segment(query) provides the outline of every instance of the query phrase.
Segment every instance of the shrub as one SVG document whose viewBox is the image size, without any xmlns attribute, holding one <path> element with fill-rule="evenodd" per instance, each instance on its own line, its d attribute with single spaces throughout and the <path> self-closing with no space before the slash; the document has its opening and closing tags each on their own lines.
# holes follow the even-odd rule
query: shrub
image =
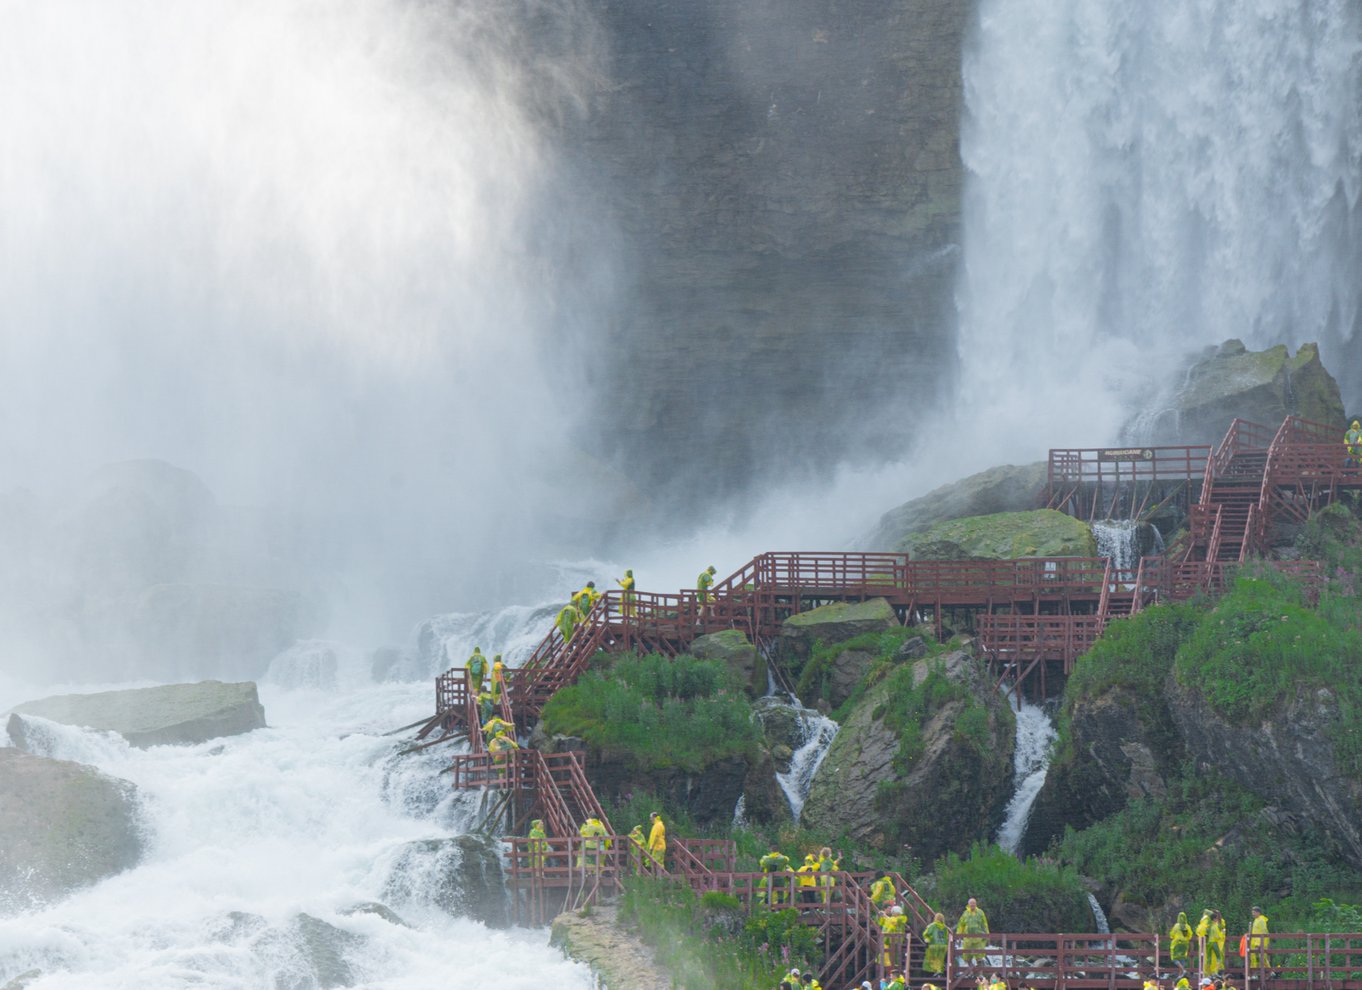
<svg viewBox="0 0 1362 990">
<path fill-rule="evenodd" d="M 970 897 L 975 897 L 986 914 L 993 932 L 1015 932 L 1088 931 L 1093 927 L 1092 914 L 1077 872 L 1070 868 L 1033 859 L 1022 861 L 996 846 L 975 843 L 967 859 L 951 852 L 936 863 L 929 900 L 946 914 L 951 926 Z"/>
<path fill-rule="evenodd" d="M 696 773 L 717 760 L 752 753 L 760 735 L 749 704 L 731 671 L 722 661 L 621 654 L 608 669 L 590 670 L 575 684 L 559 690 L 544 708 L 543 723 L 547 732 L 579 736 L 598 749 L 623 756 L 639 769 L 653 770 L 677 767 Z"/>
</svg>

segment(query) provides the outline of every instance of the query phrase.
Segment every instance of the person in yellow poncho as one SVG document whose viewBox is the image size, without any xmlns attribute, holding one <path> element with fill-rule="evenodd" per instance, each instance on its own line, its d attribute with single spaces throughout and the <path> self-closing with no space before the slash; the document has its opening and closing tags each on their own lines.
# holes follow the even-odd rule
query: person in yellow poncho
<svg viewBox="0 0 1362 990">
<path fill-rule="evenodd" d="M 936 913 L 931 923 L 923 930 L 923 940 L 926 945 L 924 964 L 926 972 L 936 975 L 944 974 L 948 944 L 949 946 L 950 933 L 945 923 L 944 914 Z"/>
<path fill-rule="evenodd" d="M 635 825 L 628 834 L 630 841 L 629 858 L 632 872 L 637 875 L 641 875 L 643 871 L 643 864 L 646 851 L 646 842 L 641 825 Z"/>
<path fill-rule="evenodd" d="M 617 579 L 617 584 L 622 588 L 621 601 L 621 614 L 625 617 L 630 617 L 634 615 L 635 589 L 635 581 L 632 569 L 627 569 L 623 578 Z"/>
<path fill-rule="evenodd" d="M 872 903 L 877 908 L 882 909 L 895 901 L 897 897 L 897 891 L 891 876 L 886 875 L 871 883 L 869 896 Z"/>
<path fill-rule="evenodd" d="M 1247 942 L 1249 952 L 1248 957 L 1248 963 L 1251 973 L 1268 968 L 1268 949 L 1271 941 L 1267 936 L 1269 932 L 1268 919 L 1257 905 L 1251 908 L 1252 921 L 1249 936 Z"/>
<path fill-rule="evenodd" d="M 887 968 L 892 966 L 896 960 L 904 955 L 903 936 L 907 929 L 907 920 L 900 906 L 894 905 L 876 919 L 883 932 L 883 965 Z"/>
<path fill-rule="evenodd" d="M 1170 958 L 1181 974 L 1186 972 L 1190 943 L 1193 933 L 1185 912 L 1180 912 L 1175 923 L 1170 930 L 1169 935 L 1170 945 L 1169 950 Z"/>
<path fill-rule="evenodd" d="M 975 965 L 983 956 L 987 940 L 978 936 L 989 934 L 988 922 L 985 914 L 979 907 L 975 898 L 970 898 L 964 911 L 957 922 L 955 933 L 971 936 L 962 941 L 962 961 L 969 966 Z"/>
<path fill-rule="evenodd" d="M 665 867 L 666 837 L 666 831 L 664 821 L 658 812 L 654 811 L 649 815 L 651 826 L 647 842 L 647 850 L 654 863 L 660 867 Z"/>
<path fill-rule="evenodd" d="M 1211 909 L 1205 909 L 1196 929 L 1196 933 L 1201 942 L 1205 960 L 1205 974 L 1213 977 L 1223 970 L 1225 933 L 1220 913 Z"/>
<path fill-rule="evenodd" d="M 543 869 L 548 845 L 544 823 L 542 819 L 536 819 L 531 822 L 531 827 L 528 834 L 529 841 L 528 846 L 530 869 L 537 872 Z"/>
</svg>

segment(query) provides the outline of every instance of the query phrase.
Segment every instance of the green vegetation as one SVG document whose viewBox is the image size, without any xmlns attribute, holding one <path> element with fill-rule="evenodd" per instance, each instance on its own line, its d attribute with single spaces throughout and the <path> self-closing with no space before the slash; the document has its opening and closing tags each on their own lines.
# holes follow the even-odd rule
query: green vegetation
<svg viewBox="0 0 1362 990">
<path fill-rule="evenodd" d="M 760 732 L 752 717 L 751 708 L 733 674 L 722 661 L 705 661 L 686 656 L 668 658 L 655 654 L 642 657 L 621 653 L 605 666 L 586 672 L 577 683 L 559 690 L 544 708 L 543 725 L 549 733 L 579 736 L 598 749 L 624 758 L 640 770 L 682 769 L 696 773 L 719 759 L 753 754 Z"/>
<path fill-rule="evenodd" d="M 810 658 L 793 674 L 797 674 L 796 694 L 808 704 L 817 698 L 827 699 L 829 695 L 829 683 L 835 660 L 844 653 L 854 651 L 867 653 L 873 656 L 871 674 L 866 680 L 871 681 L 876 667 L 892 662 L 893 654 L 908 640 L 922 635 L 920 630 L 902 627 L 898 627 L 884 631 L 865 633 L 842 642 L 831 644 L 819 643 L 814 649 Z M 860 691 L 841 709 L 849 711 L 849 707 L 864 691 Z"/>
<path fill-rule="evenodd" d="M 921 892 L 945 914 L 951 927 L 971 896 L 976 898 L 988 917 L 991 930 L 997 932 L 1086 931 L 1092 928 L 1092 914 L 1077 872 L 1073 868 L 1034 859 L 1022 861 L 996 846 L 975 843 L 967 859 L 950 852 L 937 862 L 931 883 Z"/>
<path fill-rule="evenodd" d="M 1052 852 L 1084 874 L 1101 878 L 1129 904 L 1148 908 L 1147 930 L 1163 930 L 1173 919 L 1160 914 L 1165 903 L 1178 903 L 1198 913 L 1204 907 L 1218 908 L 1233 925 L 1245 924 L 1252 904 L 1264 902 L 1276 931 L 1323 930 L 1315 902 L 1323 896 L 1357 899 L 1362 893 L 1362 878 L 1330 854 L 1327 845 L 1318 835 L 1274 824 L 1274 815 L 1264 813 L 1264 802 L 1231 782 L 1188 766 L 1163 801 L 1135 800 L 1120 812 L 1079 833 L 1069 829 Z"/>
<path fill-rule="evenodd" d="M 627 879 L 619 907 L 620 918 L 635 927 L 680 990 L 769 990 L 792 965 L 805 969 L 820 963 L 817 932 L 798 923 L 796 911 L 762 912 L 747 917 L 737 899 L 715 892 L 699 897 L 687 887 L 676 882 L 642 877 Z"/>
<path fill-rule="evenodd" d="M 965 706 L 955 724 L 955 732 L 980 753 L 990 746 L 988 711 L 977 699 L 968 685 L 946 675 L 942 662 L 928 659 L 926 675 L 920 677 L 916 663 L 897 666 L 885 679 L 884 699 L 873 715 L 895 732 L 899 739 L 899 749 L 895 758 L 895 766 L 902 773 L 907 773 L 923 753 L 923 725 L 934 713 L 947 704 L 958 702 Z"/>
</svg>

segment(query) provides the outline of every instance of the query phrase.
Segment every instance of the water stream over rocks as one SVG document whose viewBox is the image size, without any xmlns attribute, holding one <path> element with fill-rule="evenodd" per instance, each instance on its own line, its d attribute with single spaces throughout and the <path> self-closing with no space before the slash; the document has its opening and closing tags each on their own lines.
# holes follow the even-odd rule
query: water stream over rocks
<svg viewBox="0 0 1362 990">
<path fill-rule="evenodd" d="M 997 836 L 998 846 L 1011 853 L 1016 853 L 1024 836 L 1034 802 L 1044 783 L 1049 764 L 1051 747 L 1056 734 L 1048 703 L 1040 706 L 1023 700 L 1019 705 L 1014 699 L 1012 703 L 1017 725 L 1014 758 L 1015 791 L 1007 807 L 1004 819 Z"/>
</svg>

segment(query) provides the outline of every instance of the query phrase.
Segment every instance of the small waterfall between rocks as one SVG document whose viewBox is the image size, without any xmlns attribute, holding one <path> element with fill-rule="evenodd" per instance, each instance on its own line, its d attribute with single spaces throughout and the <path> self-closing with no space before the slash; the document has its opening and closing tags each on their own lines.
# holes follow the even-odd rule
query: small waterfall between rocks
<svg viewBox="0 0 1362 990">
<path fill-rule="evenodd" d="M 776 780 L 785 796 L 794 819 L 798 821 L 816 772 L 826 756 L 839 728 L 839 724 L 815 710 L 803 706 L 794 696 L 773 690 L 758 703 L 768 710 L 783 710 L 789 712 L 795 723 L 789 739 L 793 751 L 787 771 L 775 773 Z"/>
<path fill-rule="evenodd" d="M 797 823 L 813 779 L 840 728 L 836 722 L 814 710 L 797 706 L 797 711 L 805 740 L 792 755 L 789 772 L 776 774 L 777 780 L 789 803 L 793 817 Z"/>
<path fill-rule="evenodd" d="M 1095 895 L 1089 892 L 1087 898 L 1091 908 L 1094 920 L 1096 931 L 1100 934 L 1110 934 L 1110 930 L 1108 920 Z"/>
<path fill-rule="evenodd" d="M 1015 855 L 1024 836 L 1034 802 L 1044 783 L 1049 763 L 1051 746 L 1056 736 L 1053 721 L 1045 706 L 1023 701 L 1019 703 L 1013 700 L 1012 704 L 1016 720 L 1016 739 L 1014 755 L 1014 771 L 1015 791 L 1007 807 L 1003 823 L 999 829 L 996 841 L 1002 849 Z"/>
</svg>

